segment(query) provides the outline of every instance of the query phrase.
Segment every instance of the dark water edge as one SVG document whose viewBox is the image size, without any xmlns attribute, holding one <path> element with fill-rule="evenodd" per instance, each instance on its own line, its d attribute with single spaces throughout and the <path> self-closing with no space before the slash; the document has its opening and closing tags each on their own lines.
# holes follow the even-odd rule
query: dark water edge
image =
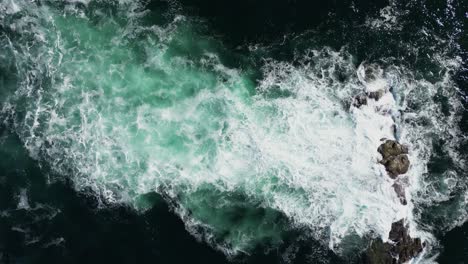
<svg viewBox="0 0 468 264">
<path fill-rule="evenodd" d="M 441 238 L 441 243 L 444 248 L 442 254 L 439 256 L 438 261 L 440 263 L 446 263 L 461 264 L 468 263 L 468 223 L 466 223 L 460 227 L 455 228 L 443 236 Z"/>
<path fill-rule="evenodd" d="M 286 36 L 298 34 L 311 29 L 324 31 L 335 23 L 337 29 L 338 23 L 347 22 L 354 24 L 362 23 L 366 17 L 378 14 L 379 10 L 389 4 L 389 0 L 344 0 L 338 1 L 318 0 L 314 1 L 300 0 L 293 1 L 245 0 L 233 1 L 225 0 L 215 1 L 193 0 L 181 0 L 184 12 L 190 15 L 195 15 L 207 19 L 210 23 L 210 28 L 224 36 L 227 42 L 236 45 L 253 42 L 258 43 L 268 43 L 274 40 L 281 40 Z M 160 1 L 152 0 L 151 4 L 159 6 Z M 338 37 L 343 32 L 335 32 L 334 37 Z"/>
<path fill-rule="evenodd" d="M 30 159 L 18 138 L 4 130 L 2 136 L 0 170 L 0 218 L 0 263 L 188 263 L 193 262 L 222 263 L 226 262 L 224 255 L 197 241 L 185 229 L 182 221 L 171 212 L 165 202 L 158 203 L 150 210 L 142 215 L 124 206 L 114 206 L 98 210 L 96 200 L 93 196 L 75 192 L 70 182 L 60 181 L 50 184 L 46 183 L 46 176 L 32 159 Z M 26 190 L 29 208 L 18 208 L 20 190 Z"/>
</svg>

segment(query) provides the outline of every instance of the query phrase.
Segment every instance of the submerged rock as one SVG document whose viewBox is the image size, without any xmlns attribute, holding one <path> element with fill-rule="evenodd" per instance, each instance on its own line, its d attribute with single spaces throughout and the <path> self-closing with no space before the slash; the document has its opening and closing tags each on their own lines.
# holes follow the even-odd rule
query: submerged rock
<svg viewBox="0 0 468 264">
<path fill-rule="evenodd" d="M 370 264 L 402 264 L 407 262 L 421 253 L 425 245 L 423 244 L 419 238 L 412 239 L 408 232 L 408 227 L 405 223 L 404 219 L 393 223 L 391 230 L 389 233 L 389 242 L 384 242 L 380 239 L 373 241 L 363 258 L 363 263 Z"/>
<path fill-rule="evenodd" d="M 392 185 L 397 195 L 400 200 L 401 204 L 406 205 L 407 205 L 407 202 L 404 188 L 401 184 L 397 183 L 396 183 Z"/>
</svg>

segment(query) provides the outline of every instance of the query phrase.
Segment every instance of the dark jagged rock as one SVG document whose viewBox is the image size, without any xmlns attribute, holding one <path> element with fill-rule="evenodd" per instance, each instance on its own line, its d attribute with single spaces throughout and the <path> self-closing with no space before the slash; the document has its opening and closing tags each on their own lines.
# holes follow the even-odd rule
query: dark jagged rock
<svg viewBox="0 0 468 264">
<path fill-rule="evenodd" d="M 405 154 L 401 154 L 397 156 L 391 156 L 381 161 L 381 163 L 385 166 L 388 173 L 391 178 L 394 179 L 400 174 L 404 174 L 408 171 L 410 163 L 407 155 Z"/>
<path fill-rule="evenodd" d="M 407 202 L 404 188 L 401 184 L 397 183 L 396 183 L 392 185 L 397 195 L 400 200 L 401 204 L 406 205 L 407 205 Z"/>
<path fill-rule="evenodd" d="M 363 94 L 358 94 L 360 95 L 355 96 L 352 103 L 353 105 L 354 106 L 358 108 L 363 105 L 366 105 L 367 103 L 367 97 Z"/>
<path fill-rule="evenodd" d="M 379 240 L 372 241 L 372 243 L 369 248 L 366 252 L 362 259 L 362 263 L 367 264 L 392 264 L 394 263 L 394 259 L 390 253 L 391 251 L 392 246 L 388 243 L 383 243 L 382 240 L 378 239 Z"/>
<path fill-rule="evenodd" d="M 390 242 L 385 243 L 380 239 L 373 241 L 363 258 L 363 263 L 370 264 L 402 264 L 407 262 L 422 252 L 424 245 L 419 238 L 412 239 L 408 233 L 408 228 L 405 224 L 404 219 L 393 223 L 389 236 Z"/>
<path fill-rule="evenodd" d="M 407 155 L 408 151 L 407 147 L 393 140 L 387 140 L 379 146 L 378 151 L 382 155 L 383 159 L 380 163 L 384 165 L 390 177 L 394 180 L 399 174 L 404 174 L 408 171 L 410 163 Z"/>
<path fill-rule="evenodd" d="M 385 91 L 383 90 L 377 90 L 379 91 L 369 92 L 367 94 L 368 97 L 377 101 L 384 95 Z"/>
<path fill-rule="evenodd" d="M 401 144 L 396 141 L 392 140 L 387 140 L 379 146 L 378 151 L 383 156 L 383 160 L 391 156 L 396 156 L 402 154 L 408 154 L 408 148 L 404 145 Z"/>
<path fill-rule="evenodd" d="M 391 251 L 393 256 L 398 259 L 398 263 L 403 263 L 407 262 L 421 253 L 425 245 L 422 243 L 420 238 L 411 238 L 408 232 L 408 226 L 405 224 L 403 219 L 399 221 L 392 224 L 392 228 L 389 234 L 389 238 L 393 243 Z"/>
<path fill-rule="evenodd" d="M 379 91 L 369 92 L 368 92 L 364 94 L 360 94 L 354 97 L 352 103 L 352 105 L 358 108 L 362 106 L 363 105 L 367 105 L 368 101 L 368 99 L 373 99 L 377 101 L 385 94 L 384 90 L 377 90 Z"/>
<path fill-rule="evenodd" d="M 393 223 L 388 238 L 389 242 L 384 242 L 380 239 L 373 241 L 368 249 L 363 256 L 362 262 L 368 264 L 402 264 L 408 262 L 422 252 L 425 245 L 422 243 L 420 238 L 411 238 L 408 231 L 408 227 L 405 223 L 404 219 Z M 382 155 L 383 159 L 380 163 L 384 165 L 390 177 L 394 179 L 399 175 L 407 172 L 409 168 L 410 163 L 407 155 L 408 151 L 407 147 L 393 140 L 387 140 L 378 147 L 378 152 Z M 404 188 L 402 184 L 397 181 L 392 186 L 403 205 L 407 204 Z"/>
</svg>

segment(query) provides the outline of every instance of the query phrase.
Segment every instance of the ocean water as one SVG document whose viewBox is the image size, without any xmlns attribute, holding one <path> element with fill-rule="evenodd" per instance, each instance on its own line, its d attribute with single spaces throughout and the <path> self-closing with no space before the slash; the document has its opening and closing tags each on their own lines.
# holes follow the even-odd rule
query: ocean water
<svg viewBox="0 0 468 264">
<path fill-rule="evenodd" d="M 272 1 L 207 2 L 199 1 L 36 1 L 4 0 L 0 2 L 0 153 L 0 262 L 11 263 L 153 262 L 160 263 L 220 263 L 237 262 L 260 263 L 357 263 L 372 239 L 386 240 L 392 223 L 404 217 L 409 220 L 411 235 L 421 237 L 428 245 L 415 263 L 467 263 L 468 216 L 467 145 L 466 23 L 468 8 L 466 1 L 345 1 L 341 3 Z M 395 139 L 409 146 L 410 171 L 398 180 L 406 188 L 407 206 L 401 205 L 376 151 L 383 138 Z M 351 100 L 360 93 L 385 90 L 384 97 L 357 109 Z"/>
</svg>

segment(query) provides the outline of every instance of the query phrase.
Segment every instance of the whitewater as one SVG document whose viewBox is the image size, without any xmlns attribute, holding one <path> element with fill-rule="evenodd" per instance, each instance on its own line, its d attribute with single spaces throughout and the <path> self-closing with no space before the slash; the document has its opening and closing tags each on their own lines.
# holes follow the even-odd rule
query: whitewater
<svg viewBox="0 0 468 264">
<path fill-rule="evenodd" d="M 124 203 L 140 213 L 152 207 L 146 195 L 156 192 L 165 198 L 193 235 L 231 256 L 249 252 L 262 243 L 280 244 L 285 231 L 295 228 L 306 230 L 311 237 L 341 255 L 363 249 L 366 239 L 380 238 L 386 241 L 393 222 L 405 218 L 409 220 L 411 233 L 429 243 L 424 264 L 435 256 L 430 250 L 438 246 L 433 230 L 449 230 L 468 221 L 468 188 L 460 172 L 466 171 L 466 160 L 457 148 L 466 138 L 457 126 L 464 108 L 452 75 L 462 64 L 461 58 L 440 52 L 432 60 L 440 68 L 433 80 L 427 80 L 413 69 L 384 60 L 377 62 L 359 61 L 344 47 L 338 50 L 326 46 L 310 48 L 297 54 L 293 63 L 262 55 L 259 64 L 248 63 L 248 56 L 258 56 L 258 49 L 251 47 L 251 55 L 236 54 L 224 47 L 222 41 L 205 33 L 204 21 L 174 12 L 169 16 L 146 8 L 139 2 L 116 1 L 109 5 L 87 1 L 54 2 L 38 5 L 23 1 L 8 0 L 0 2 L 1 44 L 0 63 L 15 69 L 17 81 L 14 86 L 3 83 L 0 100 L 0 120 L 18 135 L 31 157 L 48 169 L 51 181 L 70 179 L 75 189 L 97 197 L 101 207 Z M 383 139 L 396 139 L 409 147 L 410 169 L 399 181 L 405 186 L 408 205 L 402 205 L 393 188 L 394 180 L 388 177 L 377 150 Z M 457 194 L 451 213 L 441 212 L 446 221 L 439 226 L 421 225 L 421 208 L 451 200 Z M 436 141 L 444 140 L 443 151 L 454 166 L 437 179 L 427 174 Z M 398 27 L 398 15 L 390 6 L 366 25 L 370 28 Z M 353 105 L 353 99 L 361 93 L 385 90 L 384 96 L 358 108 Z"/>
</svg>

